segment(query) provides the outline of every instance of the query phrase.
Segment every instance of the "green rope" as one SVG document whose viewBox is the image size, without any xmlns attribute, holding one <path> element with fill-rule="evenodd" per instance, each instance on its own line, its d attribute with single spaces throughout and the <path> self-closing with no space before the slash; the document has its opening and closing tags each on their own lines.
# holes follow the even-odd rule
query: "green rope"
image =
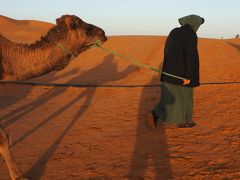
<svg viewBox="0 0 240 180">
<path fill-rule="evenodd" d="M 74 55 L 63 47 L 63 46 L 58 43 L 56 43 L 56 45 L 68 54 L 69 54 L 74 57 L 78 57 Z"/>
<path fill-rule="evenodd" d="M 94 48 L 97 47 L 105 51 L 114 55 L 123 59 L 127 61 L 129 61 L 139 67 L 143 67 L 143 68 L 147 69 L 160 73 L 164 74 L 168 76 L 183 80 L 187 79 L 182 77 L 181 77 L 168 73 L 162 71 L 158 69 L 148 66 L 137 61 L 126 57 L 115 52 L 107 48 L 105 48 L 100 45 L 102 43 L 98 40 L 94 43 L 89 44 L 90 48 Z M 63 46 L 57 43 L 56 44 L 57 46 L 67 53 L 73 56 L 73 57 L 77 57 L 74 55 L 63 47 Z"/>
<path fill-rule="evenodd" d="M 136 65 L 136 66 L 145 68 L 156 72 L 164 74 L 168 76 L 183 80 L 187 79 L 182 77 L 181 77 L 168 73 L 162 71 L 146 65 L 138 62 L 138 61 L 128 58 L 113 51 L 107 48 L 105 48 L 101 46 L 100 47 L 100 42 L 98 39 L 92 46 L 91 44 L 91 48 L 97 47 L 100 48 L 105 51 L 119 57 L 123 59 L 131 62 Z"/>
</svg>

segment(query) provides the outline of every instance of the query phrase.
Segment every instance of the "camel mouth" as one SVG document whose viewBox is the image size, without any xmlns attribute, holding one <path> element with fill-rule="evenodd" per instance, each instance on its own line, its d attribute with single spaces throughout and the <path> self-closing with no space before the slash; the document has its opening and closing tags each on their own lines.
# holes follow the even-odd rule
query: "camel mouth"
<svg viewBox="0 0 240 180">
<path fill-rule="evenodd" d="M 100 40 L 101 45 L 102 44 L 108 40 L 109 39 L 105 36 L 101 39 Z"/>
<path fill-rule="evenodd" d="M 78 53 L 84 52 L 89 49 L 90 49 L 93 44 L 88 44 L 83 46 L 79 49 Z"/>
<path fill-rule="evenodd" d="M 82 46 L 78 51 L 78 53 L 81 53 L 86 51 L 91 48 L 91 46 L 94 44 L 87 44 L 89 45 Z"/>
<path fill-rule="evenodd" d="M 94 47 L 94 44 L 95 46 L 97 42 L 99 44 L 97 45 L 102 45 L 103 43 L 107 41 L 107 37 L 106 37 L 99 39 L 94 42 L 90 43 L 85 45 L 79 49 L 78 53 L 84 52 L 89 49 L 93 47 Z"/>
</svg>

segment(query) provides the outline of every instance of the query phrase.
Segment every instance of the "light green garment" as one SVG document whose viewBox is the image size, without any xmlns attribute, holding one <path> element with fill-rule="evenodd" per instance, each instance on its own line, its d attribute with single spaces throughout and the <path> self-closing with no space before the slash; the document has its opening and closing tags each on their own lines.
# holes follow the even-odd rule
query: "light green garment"
<svg viewBox="0 0 240 180">
<path fill-rule="evenodd" d="M 193 88 L 186 87 L 178 85 L 171 84 L 166 82 L 162 82 L 161 87 L 161 98 L 160 102 L 156 105 L 153 111 L 155 114 L 161 121 L 173 124 L 189 123 L 192 122 L 193 102 Z"/>
<path fill-rule="evenodd" d="M 204 19 L 201 17 L 197 15 L 189 15 L 184 17 L 183 17 L 179 19 L 180 26 L 181 25 L 183 26 L 187 24 L 189 25 L 193 28 L 196 33 L 197 31 L 200 26 L 200 25 L 204 23 Z"/>
</svg>

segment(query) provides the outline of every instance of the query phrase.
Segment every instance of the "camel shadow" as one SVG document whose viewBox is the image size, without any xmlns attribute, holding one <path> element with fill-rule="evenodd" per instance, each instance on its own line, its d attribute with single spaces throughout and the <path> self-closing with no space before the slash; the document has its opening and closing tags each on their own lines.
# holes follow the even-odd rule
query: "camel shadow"
<svg viewBox="0 0 240 180">
<path fill-rule="evenodd" d="M 88 85 L 95 84 L 100 84 L 98 85 L 104 84 L 110 81 L 116 81 L 126 77 L 129 73 L 133 72 L 138 69 L 134 66 L 129 66 L 128 68 L 121 72 L 117 72 L 117 65 L 113 62 L 114 58 L 112 54 L 111 54 L 107 56 L 106 56 L 101 64 L 98 65 L 86 72 L 84 72 L 78 76 L 73 78 L 66 82 L 66 84 L 70 84 L 78 82 L 88 82 L 85 84 L 90 84 Z M 18 121 L 23 117 L 39 107 L 51 99 L 52 99 L 59 96 L 65 92 L 68 88 L 69 87 L 65 87 L 57 88 L 59 87 L 54 87 L 40 96 L 42 97 L 37 98 L 37 100 L 30 103 L 24 105 L 12 111 L 5 115 L 0 118 L 0 122 L 4 120 L 4 122 L 1 122 L 2 127 L 5 128 Z M 78 70 L 74 69 L 73 70 L 58 77 L 54 78 L 50 78 L 51 81 L 57 80 L 65 75 L 77 74 Z M 93 92 L 95 92 L 96 88 L 97 87 L 92 87 Z M 16 143 L 20 140 L 18 139 L 13 145 L 18 144 Z M 18 101 L 13 101 L 16 102 Z"/>
<path fill-rule="evenodd" d="M 240 45 L 230 42 L 227 42 L 229 45 L 235 48 L 239 51 L 240 51 Z"/>
<path fill-rule="evenodd" d="M 153 108 L 159 100 L 160 94 L 160 88 L 151 88 L 147 87 L 143 89 L 140 100 L 139 107 L 137 132 L 136 133 L 136 140 L 133 153 L 130 169 L 127 176 L 131 179 L 154 179 L 158 180 L 165 179 L 172 179 L 172 171 L 169 156 L 168 144 L 164 125 L 159 124 L 158 129 L 153 128 L 153 126 L 149 126 L 148 121 L 150 117 L 150 113 Z M 150 84 L 155 84 L 153 83 L 159 82 L 159 77 L 154 77 Z"/>
<path fill-rule="evenodd" d="M 21 107 L 18 109 L 13 110 L 7 113 L 5 113 L 3 115 L 4 110 L 6 112 L 5 109 L 10 108 L 15 104 L 25 99 L 34 89 L 34 87 L 30 86 L 19 85 L 13 84 L 0 84 L 0 108 L 1 112 L 0 121 L 0 126 L 4 128 L 5 128 L 11 124 L 11 122 L 14 122 L 18 120 L 19 112 L 23 117 L 25 110 L 25 109 Z M 50 81 L 54 81 L 63 76 L 68 76 L 76 73 L 75 69 L 60 76 L 55 77 L 55 73 L 52 73 L 52 76 L 47 79 Z M 3 165 L 4 166 L 6 166 L 2 164 L 4 163 L 0 163 L 1 169 Z M 3 162 L 2 160 L 2 156 L 0 156 L 1 162 Z"/>
<path fill-rule="evenodd" d="M 84 92 L 78 94 L 78 96 L 60 107 L 60 108 L 51 114 L 43 121 L 41 123 L 34 127 L 29 131 L 25 133 L 13 143 L 13 146 L 21 142 L 26 138 L 36 131 L 41 128 L 52 120 L 56 117 L 61 115 L 66 110 L 70 108 L 81 100 L 83 99 L 83 104 L 77 111 L 73 116 L 72 120 L 69 122 L 61 133 L 47 149 L 38 159 L 25 175 L 35 179 L 40 179 L 45 171 L 46 165 L 49 159 L 57 149 L 62 140 L 69 131 L 73 126 L 81 117 L 86 111 L 90 105 L 96 91 L 97 87 L 86 88 Z M 78 81 L 87 81 L 87 79 L 90 79 L 90 83 L 104 84 L 108 82 L 116 81 L 126 77 L 128 74 L 132 73 L 138 69 L 134 66 L 129 66 L 125 69 L 120 72 L 118 72 L 116 63 L 114 61 L 114 57 L 111 53 L 103 59 L 102 63 L 72 79 L 66 83 L 70 83 Z M 34 102 L 29 104 L 25 105 L 18 111 L 21 111 L 27 107 L 27 111 L 20 115 L 23 116 L 29 113 L 51 99 L 61 95 L 69 88 L 66 87 L 62 88 L 54 88 L 47 92 L 40 98 Z M 5 126 L 15 122 L 19 116 L 7 124 Z"/>
<path fill-rule="evenodd" d="M 35 109 L 36 109 L 42 105 L 50 99 L 59 95 L 63 92 L 62 90 L 58 92 L 56 88 L 54 88 L 47 91 L 40 97 L 37 98 L 37 100 L 30 103 L 24 105 L 16 109 L 1 117 L 0 119 L 2 127 L 6 128 L 7 127 L 19 120 L 26 115 L 30 113 Z M 63 75 L 55 77 L 56 78 L 51 78 L 48 80 L 54 81 L 64 76 L 64 75 L 68 76 L 67 75 L 75 74 L 79 71 L 77 69 L 73 69 L 67 73 L 64 73 Z M 65 89 L 64 90 L 65 92 Z"/>
<path fill-rule="evenodd" d="M 2 84 L 0 88 L 0 107 L 1 111 L 4 109 L 9 107 L 17 103 L 27 97 L 27 95 L 35 88 L 31 86 L 12 84 Z M 19 112 L 24 112 L 27 108 L 28 110 L 28 106 L 22 106 L 22 107 L 12 111 L 2 116 L 0 116 L 0 120 L 1 124 L 4 127 L 8 126 L 9 123 L 10 125 L 10 121 L 14 121 L 20 118 L 17 116 Z M 63 77 L 70 76 L 77 73 L 79 71 L 76 69 L 74 69 L 70 71 L 58 76 L 55 76 L 56 73 L 52 73 L 52 75 L 48 77 L 48 81 L 51 82 L 58 80 L 56 79 L 60 79 Z M 16 89 L 18 89 L 17 95 L 16 93 Z M 3 123 L 4 121 L 8 121 L 7 123 Z M 4 94 L 7 93 L 7 95 L 1 95 Z M 7 120 L 10 118 L 12 118 L 11 120 Z M 13 89 L 13 93 L 12 91 Z"/>
</svg>

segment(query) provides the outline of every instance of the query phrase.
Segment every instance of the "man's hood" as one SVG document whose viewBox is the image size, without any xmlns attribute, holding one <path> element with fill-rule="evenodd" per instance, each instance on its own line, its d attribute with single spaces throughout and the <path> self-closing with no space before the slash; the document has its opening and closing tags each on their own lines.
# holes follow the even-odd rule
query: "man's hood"
<svg viewBox="0 0 240 180">
<path fill-rule="evenodd" d="M 197 31 L 200 26 L 200 25 L 204 23 L 204 18 L 201 17 L 197 15 L 189 15 L 181 18 L 179 18 L 179 22 L 181 26 L 187 25 L 187 24 L 191 26 L 196 33 Z"/>
</svg>

